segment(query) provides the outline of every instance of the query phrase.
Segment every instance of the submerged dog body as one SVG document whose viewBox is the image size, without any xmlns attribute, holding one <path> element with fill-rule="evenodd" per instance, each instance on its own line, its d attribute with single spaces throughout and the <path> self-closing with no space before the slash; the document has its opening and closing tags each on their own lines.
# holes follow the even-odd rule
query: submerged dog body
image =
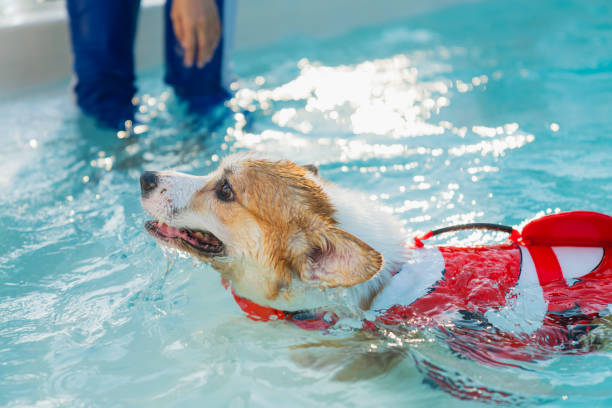
<svg viewBox="0 0 612 408">
<path fill-rule="evenodd" d="M 185 251 L 211 265 L 230 283 L 237 298 L 250 303 L 290 313 L 300 311 L 329 312 L 339 316 L 359 317 L 363 310 L 395 310 L 395 314 L 382 314 L 382 321 L 396 321 L 397 316 L 418 315 L 430 317 L 437 311 L 462 311 L 477 312 L 500 327 L 529 333 L 541 328 L 545 314 L 569 312 L 582 316 L 586 309 L 592 317 L 605 313 L 612 298 L 612 263 L 605 248 L 584 246 L 568 253 L 566 246 L 527 247 L 514 244 L 494 248 L 458 249 L 449 248 L 407 249 L 397 219 L 377 208 L 366 198 L 321 179 L 314 167 L 303 167 L 289 161 L 270 161 L 251 154 L 242 154 L 227 157 L 216 171 L 206 176 L 198 177 L 173 172 L 145 173 L 141 179 L 143 207 L 157 220 L 147 223 L 146 229 L 163 244 Z M 519 289 L 523 297 L 519 299 L 513 288 Z M 591 289 L 595 284 L 600 286 L 596 292 Z"/>
</svg>

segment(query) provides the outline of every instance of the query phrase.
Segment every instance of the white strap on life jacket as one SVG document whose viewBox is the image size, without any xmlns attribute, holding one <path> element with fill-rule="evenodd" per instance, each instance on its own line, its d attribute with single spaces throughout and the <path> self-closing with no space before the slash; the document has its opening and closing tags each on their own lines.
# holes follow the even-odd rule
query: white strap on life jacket
<svg viewBox="0 0 612 408">
<path fill-rule="evenodd" d="M 540 284 L 535 264 L 528 248 L 521 246 L 521 272 L 516 286 L 508 295 L 506 299 L 506 305 L 497 310 L 491 309 L 484 314 L 486 318 L 497 327 L 505 331 L 513 332 L 532 333 L 541 327 L 548 310 L 548 306 L 543 289 Z M 602 261 L 604 254 L 604 248 L 578 247 L 551 247 L 561 269 L 564 279 L 570 287 L 580 278 L 592 272 Z"/>
<path fill-rule="evenodd" d="M 542 326 L 547 310 L 547 305 L 544 297 L 543 290 L 539 283 L 535 265 L 531 256 L 527 248 L 521 246 L 521 270 L 517 284 L 508 294 L 506 298 L 506 304 L 498 309 L 490 309 L 484 314 L 488 321 L 498 328 L 506 332 L 515 333 L 531 333 L 536 331 Z"/>
<path fill-rule="evenodd" d="M 412 250 L 410 253 L 410 259 L 405 263 L 397 274 L 393 276 L 391 283 L 374 299 L 371 310 L 385 310 L 395 305 L 409 305 L 421 297 L 426 295 L 432 286 L 443 277 L 443 273 L 445 266 L 443 257 L 440 251 L 434 247 L 429 247 Z"/>
<path fill-rule="evenodd" d="M 560 266 L 564 277 L 570 287 L 578 279 L 588 274 L 598 267 L 604 256 L 604 248 L 577 247 L 552 247 Z"/>
</svg>

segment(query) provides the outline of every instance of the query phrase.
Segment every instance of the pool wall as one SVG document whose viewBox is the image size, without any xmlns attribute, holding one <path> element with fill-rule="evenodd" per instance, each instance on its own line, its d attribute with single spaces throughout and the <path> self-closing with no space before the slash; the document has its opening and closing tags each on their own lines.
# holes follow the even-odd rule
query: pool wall
<svg viewBox="0 0 612 408">
<path fill-rule="evenodd" d="M 478 0 L 437 0 L 430 2 L 407 2 L 403 0 L 386 0 L 383 4 L 364 0 L 311 0 L 307 2 L 289 2 L 281 0 L 243 1 L 238 1 L 234 49 L 239 49 L 262 47 L 287 36 L 305 36 L 317 38 L 331 37 L 361 26 L 374 25 L 424 13 L 458 3 L 474 2 Z M 0 17 L 0 53 L 2 60 L 0 67 L 0 97 L 5 97 L 26 90 L 65 80 L 71 74 L 72 56 L 70 51 L 66 12 L 63 2 L 55 1 L 41 4 L 33 9 Z M 163 0 L 143 0 L 138 29 L 136 49 L 137 70 L 142 70 L 159 66 L 162 60 L 163 31 L 162 16 Z"/>
</svg>

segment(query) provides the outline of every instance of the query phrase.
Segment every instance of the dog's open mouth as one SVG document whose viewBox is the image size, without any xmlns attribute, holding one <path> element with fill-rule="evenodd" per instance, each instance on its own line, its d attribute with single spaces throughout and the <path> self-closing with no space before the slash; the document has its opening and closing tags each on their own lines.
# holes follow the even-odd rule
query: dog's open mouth
<svg viewBox="0 0 612 408">
<path fill-rule="evenodd" d="M 155 237 L 167 243 L 175 243 L 176 246 L 181 246 L 176 244 L 182 243 L 198 251 L 207 255 L 221 255 L 224 250 L 224 244 L 210 232 L 204 231 L 195 231 L 187 229 L 173 227 L 156 220 L 150 220 L 145 223 L 145 227 L 148 232 Z"/>
</svg>

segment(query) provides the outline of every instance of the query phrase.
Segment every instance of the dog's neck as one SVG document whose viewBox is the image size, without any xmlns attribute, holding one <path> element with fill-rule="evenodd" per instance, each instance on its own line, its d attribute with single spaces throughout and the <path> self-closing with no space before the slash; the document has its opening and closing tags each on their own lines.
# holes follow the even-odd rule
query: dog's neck
<svg viewBox="0 0 612 408">
<path fill-rule="evenodd" d="M 260 291 L 253 289 L 257 286 L 243 278 L 233 283 L 237 294 L 257 304 L 288 312 L 316 310 L 335 313 L 339 316 L 350 316 L 370 308 L 373 300 L 390 282 L 392 277 L 408 259 L 408 251 L 404 244 L 405 235 L 402 231 L 400 221 L 380 208 L 373 201 L 359 193 L 344 189 L 336 185 L 324 182 L 313 176 L 314 180 L 321 185 L 335 210 L 334 217 L 338 223 L 337 227 L 356 237 L 381 254 L 383 258 L 382 267 L 376 275 L 365 282 L 348 287 L 325 287 L 324 285 L 313 287 L 314 282 L 306 282 L 295 278 L 287 292 L 282 292 L 273 299 L 265 298 Z M 244 276 L 260 276 L 265 274 L 255 272 Z M 246 265 L 242 267 L 256 267 L 253 265 Z"/>
<path fill-rule="evenodd" d="M 401 228 L 401 222 L 390 213 L 386 212 L 367 197 L 360 193 L 345 189 L 333 184 L 321 183 L 336 210 L 335 218 L 338 220 L 340 228 L 350 233 L 366 243 L 380 253 L 383 257 L 383 265 L 379 273 L 371 279 L 365 282 L 346 289 L 348 296 L 353 306 L 362 309 L 369 309 L 373 299 L 390 281 L 392 276 L 398 271 L 408 258 L 408 251 L 405 245 L 405 234 Z"/>
</svg>

